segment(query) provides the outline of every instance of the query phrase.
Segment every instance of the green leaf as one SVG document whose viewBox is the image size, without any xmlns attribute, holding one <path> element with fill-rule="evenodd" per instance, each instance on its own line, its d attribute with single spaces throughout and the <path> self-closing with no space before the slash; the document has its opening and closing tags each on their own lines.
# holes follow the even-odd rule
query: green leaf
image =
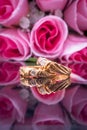
<svg viewBox="0 0 87 130">
<path fill-rule="evenodd" d="M 34 58 L 32 57 L 27 60 L 25 61 L 28 62 L 35 62 L 36 64 L 37 58 Z"/>
<path fill-rule="evenodd" d="M 37 64 L 34 62 L 26 62 L 24 63 L 28 66 L 35 66 Z"/>
</svg>

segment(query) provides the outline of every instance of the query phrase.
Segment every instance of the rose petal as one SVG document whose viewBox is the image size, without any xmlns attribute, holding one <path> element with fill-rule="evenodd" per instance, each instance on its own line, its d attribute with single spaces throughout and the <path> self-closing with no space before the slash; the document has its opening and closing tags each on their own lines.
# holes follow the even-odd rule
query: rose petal
<svg viewBox="0 0 87 130">
<path fill-rule="evenodd" d="M 87 43 L 87 38 L 86 37 L 82 37 L 77 35 L 69 35 L 67 39 L 64 44 L 64 48 L 63 52 L 60 57 L 60 61 L 61 59 L 62 63 L 64 58 L 64 61 L 73 62 L 73 61 L 78 62 L 84 61 L 82 62 L 86 63 L 87 61 L 85 60 L 87 56 L 87 54 L 84 52 L 86 51 Z M 79 56 L 81 57 L 78 57 Z"/>
<path fill-rule="evenodd" d="M 86 93 L 86 88 L 82 86 L 78 85 L 76 86 L 75 86 L 71 88 L 66 91 L 65 96 L 62 102 L 65 107 L 70 114 L 72 118 L 76 121 L 81 124 L 87 124 L 87 110 L 86 112 L 87 106 L 87 93 L 86 95 L 87 91 Z"/>
<path fill-rule="evenodd" d="M 65 6 L 67 2 L 67 0 L 60 0 L 62 1 L 58 0 L 49 0 L 51 1 L 47 0 L 36 0 L 36 2 L 40 9 L 44 11 L 52 11 L 58 9 L 63 10 L 63 9 Z M 47 7 L 47 5 L 48 5 L 48 6 Z"/>
<path fill-rule="evenodd" d="M 77 20 L 78 18 L 77 22 L 80 29 L 81 30 L 83 31 L 87 30 L 87 23 L 86 25 L 87 21 L 87 17 L 85 17 L 79 13 L 77 15 Z"/>
<path fill-rule="evenodd" d="M 2 50 L 0 56 L 1 60 L 19 60 L 17 61 L 23 60 L 21 61 L 28 59 L 30 56 L 31 58 L 31 51 L 29 43 L 30 45 L 30 38 L 29 34 L 24 32 L 19 29 L 2 29 L 0 32 L 0 37 L 2 41 L 1 50 Z M 5 47 L 5 48 L 2 47 L 6 46 Z M 3 45 L 4 44 L 6 45 Z"/>
<path fill-rule="evenodd" d="M 58 103 L 59 102 L 63 99 L 65 91 L 65 89 L 57 91 L 56 93 L 48 94 L 50 95 L 46 94 L 47 95 L 41 95 L 38 91 L 36 87 L 32 87 L 31 90 L 36 99 L 40 100 L 39 101 L 49 105 Z"/>
<path fill-rule="evenodd" d="M 64 15 L 64 19 L 68 24 L 69 26 L 82 35 L 83 34 L 81 30 L 80 30 L 78 25 L 77 22 L 77 8 L 78 0 L 74 2 L 65 10 Z"/>
<path fill-rule="evenodd" d="M 20 79 L 19 81 L 20 77 L 19 72 L 19 67 L 25 65 L 24 63 L 20 62 L 13 62 L 9 61 L 11 62 L 1 62 L 0 65 L 0 86 L 4 85 L 8 85 L 12 84 L 19 83 Z"/>
</svg>

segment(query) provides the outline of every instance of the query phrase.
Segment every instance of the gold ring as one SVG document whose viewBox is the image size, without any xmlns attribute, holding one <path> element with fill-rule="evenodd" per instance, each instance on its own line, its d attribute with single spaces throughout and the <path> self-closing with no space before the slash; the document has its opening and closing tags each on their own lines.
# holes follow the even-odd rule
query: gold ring
<svg viewBox="0 0 87 130">
<path fill-rule="evenodd" d="M 37 59 L 37 65 L 35 66 L 26 66 L 20 67 L 20 80 L 23 85 L 32 87 L 35 86 L 36 86 L 39 93 L 44 94 L 49 94 L 57 91 L 63 89 L 67 88 L 71 83 L 70 79 L 71 69 L 63 65 L 57 63 L 53 61 L 49 60 L 45 58 L 40 57 L 40 58 Z"/>
<path fill-rule="evenodd" d="M 67 75 L 70 75 L 71 71 L 71 69 L 63 65 L 57 63 L 53 61 L 49 60 L 45 58 L 40 57 L 39 59 L 38 57 L 37 64 L 43 66 L 47 71 L 57 73 L 55 72 Z"/>
</svg>

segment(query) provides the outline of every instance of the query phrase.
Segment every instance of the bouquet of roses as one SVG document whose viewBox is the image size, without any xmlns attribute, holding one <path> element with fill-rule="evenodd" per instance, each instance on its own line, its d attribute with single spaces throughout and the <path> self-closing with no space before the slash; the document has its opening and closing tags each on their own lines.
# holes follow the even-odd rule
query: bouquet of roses
<svg viewBox="0 0 87 130">
<path fill-rule="evenodd" d="M 2 109 L 0 112 L 0 116 L 1 114 L 4 120 L 5 116 L 5 112 L 11 111 L 6 115 L 6 119 L 11 116 L 10 120 L 13 124 L 14 120 L 19 121 L 23 121 L 24 119 L 25 113 L 28 108 L 28 106 L 30 110 L 33 105 L 39 101 L 49 105 L 56 104 L 60 101 L 72 116 L 70 117 L 74 119 L 80 123 L 85 124 L 87 123 L 87 119 L 85 116 L 87 105 L 85 101 L 87 98 L 83 93 L 85 93 L 84 89 L 81 92 L 79 85 L 75 85 L 77 89 L 72 87 L 71 90 L 67 90 L 63 89 L 54 93 L 47 95 L 42 95 L 38 92 L 36 88 L 34 88 L 27 90 L 24 89 L 21 95 L 22 88 L 21 90 L 20 83 L 20 77 L 19 70 L 20 66 L 25 66 L 30 64 L 34 64 L 36 58 L 40 57 L 44 57 L 68 67 L 72 70 L 70 79 L 71 78 L 72 83 L 76 83 L 85 84 L 82 86 L 86 86 L 87 82 L 87 6 L 87 0 L 4 0 L 2 1 L 0 0 L 0 84 L 1 88 L 0 93 L 0 105 Z M 56 110 L 58 106 L 58 113 L 62 113 L 61 116 L 61 120 L 57 119 L 58 122 L 65 125 L 65 122 L 68 122 L 70 124 L 67 118 L 63 120 L 63 114 L 60 109 L 60 105 L 53 108 L 54 112 L 56 107 Z M 34 120 L 36 124 L 43 122 L 44 118 L 38 116 L 36 122 L 36 119 Z M 81 103 L 76 95 L 76 93 L 81 96 L 80 94 L 82 93 L 82 102 Z M 42 111 L 39 107 L 46 107 L 48 111 L 51 109 L 47 106 L 39 105 L 38 109 Z M 3 101 L 9 108 L 5 110 L 2 104 Z M 78 106 L 81 108 L 76 115 L 77 110 L 76 106 Z M 29 94 L 31 100 L 35 103 L 28 102 Z M 70 108 L 67 108 L 67 104 L 71 106 Z M 68 93 L 72 93 L 71 98 Z M 78 102 L 73 102 L 76 98 Z M 80 105 L 83 103 L 83 109 Z M 23 109 L 19 110 L 21 105 Z M 18 113 L 15 118 L 13 116 Z M 39 117 L 42 120 L 39 122 Z M 16 99 L 18 95 L 19 100 Z M 32 94 L 34 95 L 33 99 L 32 98 Z M 29 106 L 30 104 L 32 104 L 30 108 Z M 49 117 L 50 113 L 49 111 L 48 116 Z M 55 114 L 51 116 L 54 117 Z M 82 118 L 79 118 L 79 114 L 80 116 Z M 24 103 L 25 107 L 23 107 Z M 52 118 L 52 119 L 57 120 L 53 118 Z M 75 95 L 75 97 L 72 96 Z M 84 104 L 83 102 L 84 98 Z M 29 120 L 31 123 L 30 119 Z M 21 96 L 22 95 L 22 99 Z"/>
</svg>

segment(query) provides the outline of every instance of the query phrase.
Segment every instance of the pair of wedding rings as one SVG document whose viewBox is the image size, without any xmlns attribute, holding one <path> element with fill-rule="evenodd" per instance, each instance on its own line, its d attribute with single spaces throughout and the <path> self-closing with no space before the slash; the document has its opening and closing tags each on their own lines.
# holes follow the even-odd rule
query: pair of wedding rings
<svg viewBox="0 0 87 130">
<path fill-rule="evenodd" d="M 70 68 L 64 66 L 64 65 L 59 64 L 53 61 L 49 60 L 45 58 L 40 57 L 40 58 L 37 59 L 37 65 L 35 66 L 24 66 L 20 67 L 20 80 L 23 85 L 31 87 L 36 87 L 39 92 L 39 93 L 44 94 L 49 94 L 53 92 L 53 93 L 59 90 L 67 88 L 71 83 L 70 80 L 71 69 L 68 69 Z"/>
</svg>

